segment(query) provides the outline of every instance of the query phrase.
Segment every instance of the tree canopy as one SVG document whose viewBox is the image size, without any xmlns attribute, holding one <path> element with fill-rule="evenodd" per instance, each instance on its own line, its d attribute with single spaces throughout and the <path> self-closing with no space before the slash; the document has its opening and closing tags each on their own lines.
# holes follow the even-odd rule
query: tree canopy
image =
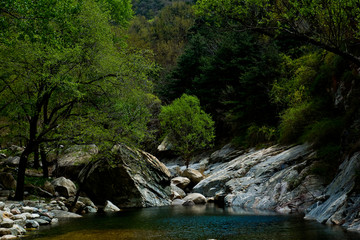
<svg viewBox="0 0 360 240">
<path fill-rule="evenodd" d="M 339 55 L 360 66 L 359 53 L 354 51 L 360 40 L 358 32 L 360 27 L 360 22 L 359 18 L 360 10 L 359 2 L 356 0 L 336 1 L 310 0 L 283 0 L 279 1 L 263 0 L 248 0 L 244 1 L 224 0 L 199 0 L 197 3 L 197 11 L 198 13 L 218 22 L 225 22 L 231 25 L 235 25 L 243 30 L 252 30 L 274 36 L 281 34 L 312 44 Z"/>
<path fill-rule="evenodd" d="M 189 165 L 190 157 L 195 151 L 209 147 L 214 139 L 214 123 L 210 115 L 207 114 L 201 109 L 199 100 L 194 96 L 184 94 L 179 98 L 174 100 L 170 105 L 162 107 L 159 117 L 161 121 L 162 128 L 164 129 L 164 135 L 167 136 L 168 140 L 173 146 L 173 150 L 182 156 L 187 167 Z"/>
<path fill-rule="evenodd" d="M 119 17 L 104 11 L 110 6 L 105 2 L 67 0 L 59 1 L 39 0 L 41 1 L 4 1 L 1 7 L 1 24 L 4 30 L 0 38 L 0 110 L 7 119 L 7 123 L 25 142 L 25 150 L 21 156 L 18 175 L 18 184 L 15 198 L 22 199 L 25 168 L 30 154 L 38 149 L 40 144 L 70 139 L 75 142 L 112 143 L 126 138 L 130 142 L 139 142 L 144 137 L 149 113 L 144 100 L 153 87 L 148 75 L 155 69 L 153 63 L 141 52 L 130 51 L 116 44 L 111 20 L 122 21 Z M 125 4 L 121 8 L 127 10 L 131 16 L 131 9 Z M 111 9 L 120 5 L 114 1 Z M 124 19 L 129 18 L 123 12 Z"/>
</svg>

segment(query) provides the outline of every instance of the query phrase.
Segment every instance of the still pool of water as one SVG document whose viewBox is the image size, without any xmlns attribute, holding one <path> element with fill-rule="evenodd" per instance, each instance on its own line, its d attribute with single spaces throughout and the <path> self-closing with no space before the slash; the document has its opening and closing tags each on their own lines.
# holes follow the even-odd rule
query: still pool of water
<svg viewBox="0 0 360 240">
<path fill-rule="evenodd" d="M 27 239 L 68 240 L 108 240 L 113 239 L 117 240 L 128 239 L 157 239 L 164 240 L 171 239 L 178 240 L 183 239 L 200 240 L 213 239 L 236 240 L 349 240 L 360 239 L 360 233 L 345 232 L 342 228 L 323 225 L 313 221 L 305 221 L 300 215 L 281 215 L 269 212 L 248 211 L 236 208 L 219 208 L 207 205 L 208 206 L 178 207 L 164 207 L 126 210 L 113 214 L 102 214 L 88 215 L 80 219 L 74 219 L 63 221 L 55 226 L 43 227 L 38 231 L 30 233 Z"/>
</svg>

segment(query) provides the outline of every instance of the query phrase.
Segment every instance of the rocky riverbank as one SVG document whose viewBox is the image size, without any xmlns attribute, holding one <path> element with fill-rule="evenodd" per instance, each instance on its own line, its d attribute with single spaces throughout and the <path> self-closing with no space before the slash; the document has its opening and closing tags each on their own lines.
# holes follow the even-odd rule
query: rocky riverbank
<svg viewBox="0 0 360 240">
<path fill-rule="evenodd" d="M 27 231 L 37 230 L 41 225 L 58 224 L 59 219 L 68 218 L 72 218 L 81 217 L 81 215 L 75 213 L 69 212 L 66 206 L 67 200 L 64 198 L 59 198 L 56 200 L 54 200 L 46 204 L 45 201 L 30 201 L 16 202 L 10 201 L 4 202 L 0 202 L 0 239 L 15 239 L 18 237 L 25 235 Z"/>
<path fill-rule="evenodd" d="M 356 153 L 344 161 L 333 181 L 328 185 L 323 181 L 325 180 L 314 171 L 319 164 L 316 154 L 308 144 L 294 146 L 274 146 L 259 150 L 240 151 L 228 145 L 218 151 L 198 158 L 196 162 L 190 165 L 191 170 L 187 170 L 174 160 L 167 163 L 173 177 L 172 183 L 186 192 L 183 194 L 173 187 L 173 205 L 192 205 L 187 199 L 195 193 L 202 196 L 207 201 L 199 201 L 203 203 L 209 201 L 216 201 L 227 206 L 236 206 L 253 209 L 272 210 L 283 213 L 299 212 L 305 214 L 305 218 L 316 220 L 322 223 L 340 225 L 349 230 L 360 231 L 360 192 L 356 182 L 359 177 L 360 161 L 360 153 Z M 201 172 L 202 179 L 197 182 L 186 177 L 186 172 Z"/>
<path fill-rule="evenodd" d="M 41 187 L 27 187 L 28 195 L 36 193 L 53 200 L 47 203 L 30 201 L 16 203 L 7 201 L 2 210 L 3 216 L 0 224 L 4 222 L 5 229 L 2 233 L 7 239 L 10 232 L 14 236 L 21 234 L 27 229 L 27 221 L 34 221 L 40 224 L 52 224 L 54 218 L 60 218 L 57 214 L 69 211 L 78 214 L 83 214 L 97 211 L 96 204 L 105 206 L 106 211 L 117 211 L 121 208 L 132 207 L 144 207 L 174 205 L 190 206 L 212 202 L 227 206 L 234 206 L 262 210 L 271 210 L 283 213 L 303 213 L 306 219 L 316 220 L 322 223 L 340 225 L 351 231 L 360 231 L 360 190 L 359 185 L 360 153 L 355 153 L 351 156 L 345 158 L 332 182 L 326 182 L 322 176 L 318 175 L 316 169 L 320 165 L 316 152 L 307 144 L 295 146 L 273 146 L 262 149 L 239 150 L 228 144 L 216 152 L 200 154 L 187 170 L 179 159 L 163 160 L 167 166 L 153 156 L 145 152 L 122 145 L 115 147 L 111 156 L 94 162 L 84 164 L 82 168 L 78 167 L 77 161 L 69 160 L 67 156 L 74 158 L 74 154 L 69 153 L 61 158 L 67 160 L 67 165 L 62 165 L 64 171 L 71 169 L 72 175 L 80 176 L 82 190 L 89 198 L 80 198 L 74 206 L 74 196 L 78 189 L 72 181 L 62 176 Z M 4 187 L 12 189 L 15 180 L 7 173 L 1 173 L 0 184 Z M 26 218 L 16 224 L 17 215 L 26 214 Z M 12 229 L 15 224 L 15 229 L 20 229 L 19 234 Z M 1 190 L 7 193 L 11 196 L 11 190 Z M 29 207 L 33 209 L 31 213 L 25 211 Z M 42 220 L 48 216 L 46 223 Z M 13 224 L 5 225 L 13 220 Z M 97 154 L 94 150 L 90 154 Z M 81 153 L 82 159 L 86 156 Z"/>
</svg>

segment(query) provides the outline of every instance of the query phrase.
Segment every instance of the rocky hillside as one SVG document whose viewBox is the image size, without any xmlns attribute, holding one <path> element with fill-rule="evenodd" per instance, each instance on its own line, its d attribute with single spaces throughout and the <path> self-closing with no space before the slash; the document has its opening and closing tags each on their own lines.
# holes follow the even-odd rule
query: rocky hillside
<svg viewBox="0 0 360 240">
<path fill-rule="evenodd" d="M 291 147 L 275 146 L 259 150 L 251 150 L 247 152 L 239 151 L 228 145 L 222 149 L 207 156 L 202 157 L 198 163 L 192 164 L 190 168 L 201 171 L 205 178 L 198 183 L 191 189 L 186 189 L 190 192 L 203 194 L 209 200 L 213 199 L 228 206 L 237 206 L 247 208 L 273 210 L 283 213 L 299 212 L 304 213 L 306 219 L 313 219 L 323 223 L 341 225 L 347 229 L 360 231 L 360 196 L 356 182 L 358 175 L 360 153 L 356 153 L 343 162 L 335 179 L 328 186 L 320 176 L 316 175 L 314 170 L 317 164 L 316 153 L 306 144 Z M 174 176 L 183 175 L 185 168 L 173 163 L 168 163 L 169 168 Z"/>
</svg>

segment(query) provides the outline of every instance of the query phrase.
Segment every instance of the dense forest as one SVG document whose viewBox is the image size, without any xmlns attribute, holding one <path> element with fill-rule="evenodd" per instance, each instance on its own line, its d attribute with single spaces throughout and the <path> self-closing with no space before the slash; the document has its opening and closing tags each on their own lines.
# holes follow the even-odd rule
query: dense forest
<svg viewBox="0 0 360 240">
<path fill-rule="evenodd" d="M 274 143 L 287 144 L 311 142 L 318 151 L 318 157 L 323 164 L 318 173 L 324 175 L 336 172 L 341 154 L 359 150 L 359 89 L 359 21 L 360 7 L 358 1 L 300 1 L 290 0 L 280 1 L 258 0 L 237 1 L 203 0 L 193 1 L 131 0 L 41 0 L 35 1 L 5 0 L 0 3 L 0 142 L 2 149 L 14 144 L 26 147 L 20 158 L 16 199 L 23 199 L 24 170 L 30 166 L 39 169 L 41 160 L 46 177 L 47 155 L 61 145 L 96 144 L 102 152 L 107 152 L 115 143 L 124 143 L 142 148 L 152 153 L 165 137 L 173 143 L 175 152 L 185 158 L 186 164 L 196 150 L 220 146 L 228 142 L 243 147 L 259 147 Z"/>
</svg>

